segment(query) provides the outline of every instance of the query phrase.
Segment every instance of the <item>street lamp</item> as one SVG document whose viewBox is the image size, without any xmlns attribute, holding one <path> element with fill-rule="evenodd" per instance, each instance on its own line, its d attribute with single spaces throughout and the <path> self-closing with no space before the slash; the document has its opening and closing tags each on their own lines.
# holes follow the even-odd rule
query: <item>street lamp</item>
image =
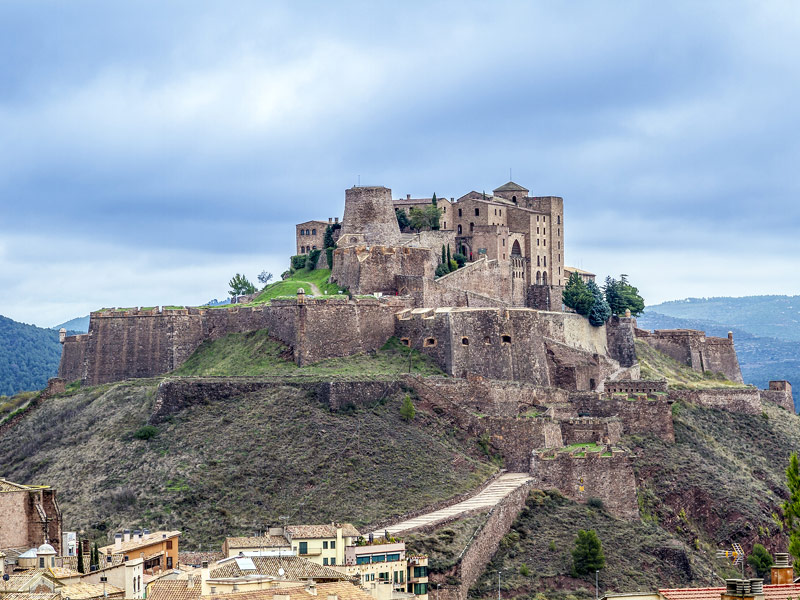
<svg viewBox="0 0 800 600">
<path fill-rule="evenodd" d="M 501 589 L 500 585 L 501 577 L 501 570 L 498 570 L 498 600 L 501 600 Z"/>
<path fill-rule="evenodd" d="M 599 596 L 598 578 L 599 574 L 599 570 L 597 570 L 595 571 L 596 579 L 596 600 L 598 600 Z"/>
</svg>

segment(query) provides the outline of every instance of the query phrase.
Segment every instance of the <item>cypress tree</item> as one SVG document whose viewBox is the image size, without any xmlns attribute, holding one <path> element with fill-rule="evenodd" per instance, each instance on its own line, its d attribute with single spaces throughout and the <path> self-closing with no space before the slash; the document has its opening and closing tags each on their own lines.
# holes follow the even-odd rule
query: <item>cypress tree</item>
<svg viewBox="0 0 800 600">
<path fill-rule="evenodd" d="M 454 269 L 450 268 L 451 262 L 452 262 L 450 248 L 448 243 L 447 248 L 447 256 L 446 254 L 448 269 L 449 267 L 451 271 Z"/>
<path fill-rule="evenodd" d="M 442 244 L 441 263 L 444 264 L 448 264 L 446 259 L 446 255 L 445 246 L 446 245 Z"/>
<path fill-rule="evenodd" d="M 78 539 L 77 550 L 77 568 L 78 572 L 83 573 L 85 572 L 83 561 L 83 555 L 82 544 L 80 539 Z"/>
<path fill-rule="evenodd" d="M 433 206 L 437 206 L 438 203 L 435 191 L 433 194 L 432 200 L 432 204 Z"/>
</svg>

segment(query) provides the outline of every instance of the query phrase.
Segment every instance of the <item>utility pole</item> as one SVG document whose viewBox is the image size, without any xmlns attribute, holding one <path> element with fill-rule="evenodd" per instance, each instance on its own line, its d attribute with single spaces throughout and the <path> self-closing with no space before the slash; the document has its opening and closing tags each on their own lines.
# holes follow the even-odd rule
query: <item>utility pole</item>
<svg viewBox="0 0 800 600">
<path fill-rule="evenodd" d="M 596 600 L 600 599 L 599 598 L 599 589 L 598 582 L 599 570 L 597 570 L 595 571 L 596 579 Z"/>
<path fill-rule="evenodd" d="M 501 582 L 500 584 L 501 578 L 501 570 L 498 570 L 498 600 L 501 600 L 501 586 L 500 588 Z"/>
</svg>

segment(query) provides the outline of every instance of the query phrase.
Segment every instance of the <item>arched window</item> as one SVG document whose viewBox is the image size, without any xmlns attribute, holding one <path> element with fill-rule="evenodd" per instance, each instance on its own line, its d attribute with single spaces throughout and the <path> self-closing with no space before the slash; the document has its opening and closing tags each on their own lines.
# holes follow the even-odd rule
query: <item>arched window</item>
<svg viewBox="0 0 800 600">
<path fill-rule="evenodd" d="M 313 244 L 312 249 L 316 250 L 316 248 L 317 248 L 315 244 L 314 246 Z"/>
<path fill-rule="evenodd" d="M 476 207 L 475 210 L 475 216 L 479 216 L 480 214 L 480 209 Z"/>
<path fill-rule="evenodd" d="M 308 229 L 306 229 L 306 235 L 310 235 L 310 230 Z"/>
<path fill-rule="evenodd" d="M 459 235 L 463 234 L 462 233 L 462 225 L 459 224 L 457 230 Z"/>
<path fill-rule="evenodd" d="M 546 257 L 547 256 L 543 257 L 543 266 L 546 267 L 547 267 L 547 262 Z"/>
<path fill-rule="evenodd" d="M 300 230 L 300 235 L 303 236 L 304 236 L 305 233 L 303 229 Z"/>
<path fill-rule="evenodd" d="M 547 273 L 545 270 L 542 274 L 542 285 L 548 285 L 547 274 Z"/>
<path fill-rule="evenodd" d="M 515 240 L 513 245 L 512 248 L 511 255 L 514 256 L 521 256 L 521 249 L 518 240 Z"/>
<path fill-rule="evenodd" d="M 540 285 L 541 283 L 541 273 L 537 271 L 536 276 L 536 285 Z"/>
<path fill-rule="evenodd" d="M 316 228 L 312 229 L 312 235 L 316 235 L 317 234 L 317 230 L 315 229 Z"/>
<path fill-rule="evenodd" d="M 517 203 L 517 199 L 515 195 L 513 196 L 512 197 L 512 201 L 515 203 Z"/>
</svg>

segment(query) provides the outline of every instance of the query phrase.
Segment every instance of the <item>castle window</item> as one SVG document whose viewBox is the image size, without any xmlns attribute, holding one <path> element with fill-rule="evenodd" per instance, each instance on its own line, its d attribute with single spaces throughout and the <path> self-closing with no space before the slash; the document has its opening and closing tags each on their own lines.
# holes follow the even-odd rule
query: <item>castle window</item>
<svg viewBox="0 0 800 600">
<path fill-rule="evenodd" d="M 316 248 L 316 245 L 313 245 L 312 248 L 314 250 L 316 250 L 317 246 Z"/>
<path fill-rule="evenodd" d="M 443 225 L 443 229 L 447 229 L 447 225 L 446 220 Z"/>
<path fill-rule="evenodd" d="M 546 257 L 547 256 L 543 257 L 543 266 L 545 267 L 547 266 L 547 262 Z"/>
<path fill-rule="evenodd" d="M 511 336 L 509 335 L 502 335 L 502 344 L 505 344 L 510 345 L 511 343 Z"/>
<path fill-rule="evenodd" d="M 494 211 L 494 215 L 497 216 L 497 210 L 495 207 Z"/>
<path fill-rule="evenodd" d="M 540 244 L 540 240 L 538 239 L 535 241 L 537 242 L 537 246 L 541 245 Z"/>
<path fill-rule="evenodd" d="M 502 217 L 502 209 L 499 209 L 498 213 L 500 217 L 501 215 Z"/>
<path fill-rule="evenodd" d="M 484 344 L 487 345 L 491 345 L 491 340 L 490 336 L 485 336 L 484 339 Z"/>
<path fill-rule="evenodd" d="M 442 210 L 442 214 L 446 214 L 446 206 L 443 206 L 441 210 Z"/>
<path fill-rule="evenodd" d="M 459 224 L 458 226 L 458 230 L 457 230 L 459 235 L 463 234 L 462 233 L 462 225 Z"/>
<path fill-rule="evenodd" d="M 503 238 L 502 241 L 502 245 L 505 246 L 505 238 Z"/>
<path fill-rule="evenodd" d="M 512 200 L 515 204 L 517 201 L 517 200 L 516 196 L 512 196 Z"/>
<path fill-rule="evenodd" d="M 316 235 L 317 234 L 317 230 L 315 229 L 316 228 L 312 229 L 312 235 Z"/>
<path fill-rule="evenodd" d="M 409 345 L 410 347 L 410 339 L 408 338 L 401 338 L 401 344 L 408 347 Z"/>
<path fill-rule="evenodd" d="M 469 345 L 469 341 L 468 337 L 462 337 L 461 342 L 463 346 L 467 346 Z"/>
<path fill-rule="evenodd" d="M 300 231 L 300 235 L 302 236 L 304 235 L 304 231 L 302 228 Z"/>
<path fill-rule="evenodd" d="M 545 236 L 546 234 L 546 228 L 543 228 L 542 232 Z"/>
<path fill-rule="evenodd" d="M 431 337 L 425 339 L 423 345 L 425 347 L 434 347 L 437 345 L 437 341 L 435 338 Z"/>
<path fill-rule="evenodd" d="M 475 210 L 475 216 L 479 216 L 480 214 L 479 209 L 480 211 L 480 209 L 476 207 Z"/>
<path fill-rule="evenodd" d="M 558 249 L 562 248 L 561 247 L 561 242 L 559 242 L 561 241 L 557 242 L 558 246 Z"/>
<path fill-rule="evenodd" d="M 545 270 L 542 274 L 542 285 L 548 285 L 547 280 L 547 273 Z"/>
<path fill-rule="evenodd" d="M 537 266 L 541 266 L 541 257 L 539 256 L 537 256 Z"/>
<path fill-rule="evenodd" d="M 561 234 L 560 232 L 560 228 L 558 228 L 557 231 L 557 236 L 561 237 L 560 236 Z"/>
<path fill-rule="evenodd" d="M 561 216 L 559 216 L 561 215 L 557 216 L 557 223 L 560 224 L 561 224 Z"/>
<path fill-rule="evenodd" d="M 541 283 L 541 272 L 538 272 L 537 270 L 536 277 L 536 285 L 540 285 Z"/>
<path fill-rule="evenodd" d="M 472 233 L 474 230 L 474 223 L 471 222 L 470 225 L 470 232 Z"/>
<path fill-rule="evenodd" d="M 537 222 L 539 221 L 539 216 L 538 214 L 536 218 Z"/>
<path fill-rule="evenodd" d="M 350 243 L 356 243 L 357 241 L 357 237 L 351 237 L 350 239 Z"/>
<path fill-rule="evenodd" d="M 558 267 L 558 274 L 561 275 L 561 267 Z"/>
<path fill-rule="evenodd" d="M 306 235 L 310 235 L 310 230 L 308 229 L 306 229 Z"/>
<path fill-rule="evenodd" d="M 546 246 L 546 240 L 545 238 L 542 242 L 542 245 L 545 246 Z"/>
<path fill-rule="evenodd" d="M 462 217 L 462 210 L 460 207 L 458 210 L 458 216 L 461 217 Z"/>
</svg>

